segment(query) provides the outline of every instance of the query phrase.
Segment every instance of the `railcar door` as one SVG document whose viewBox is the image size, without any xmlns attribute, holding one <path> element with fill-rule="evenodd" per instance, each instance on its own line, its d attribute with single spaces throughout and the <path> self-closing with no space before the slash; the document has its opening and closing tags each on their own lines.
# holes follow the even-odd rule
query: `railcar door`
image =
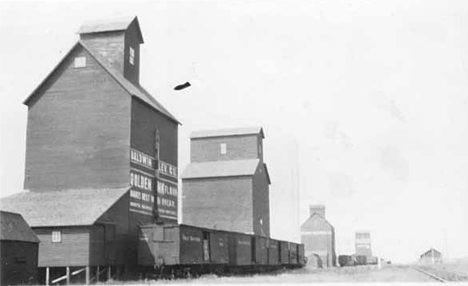
<svg viewBox="0 0 468 286">
<path fill-rule="evenodd" d="M 256 244 L 255 237 L 252 236 L 251 239 L 251 250 L 252 264 L 255 264 L 256 262 Z"/>
<path fill-rule="evenodd" d="M 204 231 L 203 234 L 203 256 L 204 262 L 210 262 L 210 241 L 209 237 L 210 237 L 208 232 Z"/>
<path fill-rule="evenodd" d="M 281 257 L 282 252 L 281 250 L 282 246 L 281 248 L 281 244 L 282 243 L 278 242 L 278 260 L 279 264 L 282 264 L 282 255 Z"/>
</svg>

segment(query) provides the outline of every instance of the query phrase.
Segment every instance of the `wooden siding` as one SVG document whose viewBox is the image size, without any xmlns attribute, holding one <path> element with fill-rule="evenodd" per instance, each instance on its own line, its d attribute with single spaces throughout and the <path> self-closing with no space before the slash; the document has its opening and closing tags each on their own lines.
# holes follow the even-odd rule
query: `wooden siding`
<svg viewBox="0 0 468 286">
<path fill-rule="evenodd" d="M 229 247 L 229 264 L 233 266 L 252 265 L 252 253 L 251 240 L 251 236 L 243 234 L 237 233 L 233 233 L 228 235 Z"/>
<path fill-rule="evenodd" d="M 113 246 L 115 253 L 115 259 L 109 260 L 105 262 L 113 265 L 123 265 L 127 264 L 136 263 L 131 257 L 130 253 L 131 249 L 129 239 L 130 236 L 132 237 L 137 235 L 135 228 L 132 228 L 133 234 L 131 235 L 129 233 L 130 229 L 129 222 L 129 192 L 117 202 L 104 214 L 99 218 L 97 224 L 102 221 L 103 222 L 112 222 L 115 227 L 115 235 L 114 239 Z"/>
<path fill-rule="evenodd" d="M 323 218 L 317 215 L 312 215 L 301 227 L 301 241 L 305 246 L 305 253 L 308 257 L 312 254 L 320 255 L 319 256 L 322 261 L 322 265 L 330 267 L 335 265 L 336 256 L 335 249 L 335 235 L 333 226 L 327 221 Z"/>
<path fill-rule="evenodd" d="M 249 159 L 260 158 L 258 150 L 259 136 L 254 134 L 252 135 L 230 136 L 219 137 L 197 138 L 191 139 L 191 162 L 202 162 L 211 161 L 230 160 Z M 227 150 L 226 154 L 220 154 L 220 144 L 225 142 Z"/>
<path fill-rule="evenodd" d="M 203 231 L 199 228 L 192 227 L 188 226 L 181 226 L 177 228 L 178 230 L 178 236 L 177 234 L 178 243 L 180 246 L 179 252 L 177 253 L 180 258 L 179 262 L 183 265 L 196 264 L 203 264 L 209 262 L 204 260 L 203 237 Z"/>
<path fill-rule="evenodd" d="M 90 266 L 107 265 L 108 261 L 106 259 L 106 250 L 105 231 L 106 225 L 94 225 L 90 227 L 90 245 L 89 249 L 90 253 L 89 255 L 90 259 L 89 264 Z"/>
<path fill-rule="evenodd" d="M 33 191 L 47 189 L 118 187 L 128 185 L 129 177 L 130 113 L 130 98 L 125 90 L 84 50 L 79 45 L 29 103 L 27 134 L 25 188 Z M 73 63 L 76 56 L 86 56 L 87 67 L 83 68 L 74 68 Z"/>
<path fill-rule="evenodd" d="M 254 236 L 253 236 L 255 244 L 255 259 L 253 262 L 258 265 L 264 265 L 268 264 L 268 256 L 267 239 L 266 237 Z"/>
<path fill-rule="evenodd" d="M 269 196 L 269 185 L 266 171 L 263 164 L 260 163 L 253 177 L 252 182 L 252 188 L 253 216 L 252 221 L 253 227 L 253 231 L 256 235 L 260 235 L 268 237 L 270 236 L 270 219 Z"/>
<path fill-rule="evenodd" d="M 90 232 L 89 227 L 64 227 L 60 228 L 33 228 L 33 229 L 40 240 L 39 249 L 39 258 L 38 267 L 53 267 L 76 266 L 84 266 L 89 265 L 90 259 Z M 52 230 L 60 230 L 62 241 L 60 242 L 52 242 Z"/>
<path fill-rule="evenodd" d="M 290 260 L 290 253 L 289 246 L 289 242 L 283 241 L 279 241 L 279 260 L 280 264 L 289 264 Z"/>
<path fill-rule="evenodd" d="M 131 133 L 131 148 L 135 149 L 153 157 L 156 157 L 155 147 L 156 129 L 159 129 L 160 145 L 160 150 L 159 159 L 176 167 L 178 166 L 178 124 L 169 119 L 164 115 L 157 111 L 140 100 L 134 97 L 132 100 Z M 132 213 L 132 219 L 131 224 L 134 226 L 139 224 L 135 221 L 151 222 L 149 217 Z M 153 180 L 153 189 L 155 200 L 155 206 L 157 199 L 157 185 L 156 180 Z M 175 220 L 160 218 L 161 221 L 165 221 L 178 222 Z M 172 179 L 176 185 L 178 179 Z"/>
<path fill-rule="evenodd" d="M 124 61 L 124 69 L 123 73 L 125 77 L 137 86 L 139 85 L 139 80 L 140 58 L 140 39 L 138 31 L 137 22 L 133 21 L 132 23 L 125 32 L 125 49 L 124 56 L 125 54 Z M 129 53 L 129 49 L 130 45 L 134 50 L 135 55 L 134 58 L 134 65 L 130 64 L 129 59 L 130 54 Z"/>
<path fill-rule="evenodd" d="M 99 33 L 86 34 L 82 34 L 80 37 L 83 42 L 93 50 L 96 51 L 110 63 L 113 68 L 123 75 L 124 71 L 124 66 L 125 44 L 125 35 L 124 31 L 115 31 L 111 32 Z"/>
<path fill-rule="evenodd" d="M 253 232 L 252 221 L 252 181 L 251 177 L 243 177 L 214 178 L 198 179 L 187 179 L 183 180 L 183 223 L 212 229 L 216 229 L 246 233 Z"/>
<path fill-rule="evenodd" d="M 211 263 L 216 264 L 226 264 L 229 262 L 228 237 L 229 234 L 225 232 L 221 232 L 215 231 L 217 232 L 210 232 L 210 257 Z"/>
<path fill-rule="evenodd" d="M 137 150 L 152 156 L 155 156 L 155 131 L 158 127 L 160 136 L 160 159 L 165 162 L 177 167 L 178 165 L 178 125 L 174 122 L 140 100 L 134 97 L 132 101 L 131 132 L 131 147 Z"/>
<path fill-rule="evenodd" d="M 177 167 L 177 124 L 167 118 L 163 115 L 147 105 L 137 98 L 133 97 L 131 107 L 131 148 L 135 149 L 151 156 L 155 156 L 155 131 L 158 127 L 160 135 L 160 159 Z M 146 224 L 154 222 L 154 217 L 133 212 L 129 212 L 129 228 L 127 258 L 128 264 L 136 264 L 138 257 L 137 258 L 138 233 L 140 225 Z M 156 199 L 156 183 L 153 182 L 154 193 Z"/>
<path fill-rule="evenodd" d="M 38 243 L 15 241 L 9 241 L 3 240 L 0 242 L 1 258 L 0 285 L 22 285 L 37 284 L 38 247 Z"/>
<path fill-rule="evenodd" d="M 275 265 L 279 264 L 279 243 L 278 241 L 273 239 L 269 239 L 268 244 L 268 264 L 271 265 Z"/>
</svg>

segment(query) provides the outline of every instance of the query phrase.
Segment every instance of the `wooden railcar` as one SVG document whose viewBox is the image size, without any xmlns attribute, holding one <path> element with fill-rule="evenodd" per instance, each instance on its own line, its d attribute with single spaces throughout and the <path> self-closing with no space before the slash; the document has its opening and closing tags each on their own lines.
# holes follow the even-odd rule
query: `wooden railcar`
<svg viewBox="0 0 468 286">
<path fill-rule="evenodd" d="M 268 264 L 271 265 L 278 265 L 279 263 L 279 242 L 276 240 L 270 238 L 268 241 Z"/>
<path fill-rule="evenodd" d="M 289 242 L 283 241 L 279 241 L 279 263 L 283 265 L 288 265 L 290 262 L 290 257 Z"/>
<path fill-rule="evenodd" d="M 229 264 L 233 266 L 246 266 L 252 264 L 252 241 L 250 236 L 246 234 L 236 233 L 229 233 Z"/>
<path fill-rule="evenodd" d="M 298 253 L 299 265 L 303 266 L 307 263 L 307 259 L 305 255 L 305 245 L 301 243 L 301 244 L 298 245 Z"/>
<path fill-rule="evenodd" d="M 140 227 L 140 232 L 138 252 L 138 264 L 147 269 L 154 269 L 161 274 L 170 272 L 174 275 L 192 273 L 196 274 L 210 272 L 259 272 L 277 269 L 284 267 L 291 268 L 305 266 L 304 245 L 284 241 L 280 241 L 265 237 L 234 232 L 222 231 L 186 225 L 168 225 L 148 224 Z"/>
<path fill-rule="evenodd" d="M 252 251 L 253 255 L 252 259 L 252 263 L 256 265 L 268 265 L 268 255 L 267 240 L 269 240 L 265 237 L 257 236 L 252 236 L 252 244 L 254 247 Z"/>
<path fill-rule="evenodd" d="M 295 265 L 299 264 L 298 253 L 298 246 L 300 246 L 296 243 L 290 242 L 290 263 L 291 265 Z"/>
</svg>

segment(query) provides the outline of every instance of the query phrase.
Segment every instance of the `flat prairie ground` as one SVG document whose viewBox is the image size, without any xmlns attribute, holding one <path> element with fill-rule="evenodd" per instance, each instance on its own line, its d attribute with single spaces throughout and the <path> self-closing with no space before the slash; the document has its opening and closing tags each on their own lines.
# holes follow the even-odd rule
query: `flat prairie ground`
<svg viewBox="0 0 468 286">
<path fill-rule="evenodd" d="M 259 274 L 239 276 L 227 276 L 205 275 L 197 278 L 164 280 L 141 280 L 133 282 L 125 282 L 124 284 L 137 284 L 141 285 L 164 284 L 263 284 L 267 283 L 280 284 L 294 284 L 298 283 L 302 284 L 326 282 L 326 283 L 381 282 L 437 282 L 436 280 L 416 270 L 408 265 L 384 265 L 380 270 L 375 266 L 369 266 L 349 267 L 326 269 L 314 269 L 306 267 L 301 269 L 289 270 L 283 270 L 266 274 Z M 106 284 L 122 284 L 124 282 L 111 281 Z"/>
</svg>

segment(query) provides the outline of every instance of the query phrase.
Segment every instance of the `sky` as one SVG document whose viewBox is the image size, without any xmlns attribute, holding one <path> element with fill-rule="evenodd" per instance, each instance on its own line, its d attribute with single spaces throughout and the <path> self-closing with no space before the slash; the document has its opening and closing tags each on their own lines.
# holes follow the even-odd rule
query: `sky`
<svg viewBox="0 0 468 286">
<path fill-rule="evenodd" d="M 274 238 L 299 241 L 299 227 L 309 216 L 309 204 L 326 204 L 326 218 L 335 226 L 337 254 L 354 253 L 354 231 L 365 230 L 371 231 L 373 253 L 395 262 L 412 262 L 427 249 L 434 247 L 450 258 L 468 256 L 468 53 L 468 1 L 215 1 L 208 1 L 50 2 L 0 2 L 0 189 L 2 197 L 23 190 L 27 107 L 21 103 L 53 68 L 78 39 L 77 30 L 84 21 L 137 15 L 145 42 L 141 47 L 140 83 L 182 122 L 179 131 L 179 174 L 189 162 L 189 136 L 194 130 L 262 125 L 265 133 L 264 156 L 272 181 L 270 192 L 271 233 Z M 189 80 L 194 86 L 182 91 L 174 91 L 172 87 Z"/>
</svg>

